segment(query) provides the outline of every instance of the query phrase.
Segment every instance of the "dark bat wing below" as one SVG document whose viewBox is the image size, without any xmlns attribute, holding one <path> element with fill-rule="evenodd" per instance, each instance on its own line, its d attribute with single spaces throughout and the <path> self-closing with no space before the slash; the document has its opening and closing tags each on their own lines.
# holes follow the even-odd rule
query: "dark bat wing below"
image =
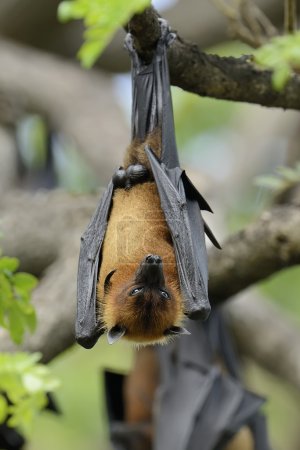
<svg viewBox="0 0 300 450">
<path fill-rule="evenodd" d="M 76 328 L 75 333 L 77 342 L 85 348 L 90 348 L 94 346 L 102 332 L 97 321 L 96 307 L 97 300 L 96 291 L 98 275 L 100 265 L 101 249 L 105 234 L 113 195 L 113 183 L 111 181 L 103 195 L 95 212 L 86 230 L 81 238 L 81 244 L 79 260 L 77 284 L 77 311 Z"/>
</svg>

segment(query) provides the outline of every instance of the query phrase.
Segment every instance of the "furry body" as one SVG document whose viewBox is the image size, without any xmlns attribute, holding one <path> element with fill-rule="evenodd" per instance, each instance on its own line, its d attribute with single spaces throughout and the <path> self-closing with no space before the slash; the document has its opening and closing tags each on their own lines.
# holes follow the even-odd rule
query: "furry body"
<svg viewBox="0 0 300 450">
<path fill-rule="evenodd" d="M 97 293 L 100 306 L 100 320 L 104 327 L 109 330 L 116 326 L 123 326 L 126 330 L 125 338 L 142 344 L 166 341 L 166 330 L 173 326 L 179 326 L 183 317 L 183 306 L 180 291 L 176 262 L 171 237 L 161 207 L 157 188 L 150 175 L 150 181 L 136 184 L 126 189 L 115 189 L 112 206 L 107 229 L 102 250 L 102 260 Z M 143 295 L 128 295 L 136 285 L 135 276 L 142 261 L 148 254 L 159 255 L 162 261 L 165 284 L 170 298 L 166 299 L 162 298 L 157 290 L 150 287 L 145 290 Z M 130 165 L 139 163 L 150 169 L 144 150 L 144 145 L 148 143 L 160 154 L 159 134 L 152 134 L 145 143 L 133 143 L 127 151 L 124 163 L 125 169 Z M 115 271 L 110 280 L 108 292 L 104 288 L 106 276 L 113 271 Z"/>
</svg>

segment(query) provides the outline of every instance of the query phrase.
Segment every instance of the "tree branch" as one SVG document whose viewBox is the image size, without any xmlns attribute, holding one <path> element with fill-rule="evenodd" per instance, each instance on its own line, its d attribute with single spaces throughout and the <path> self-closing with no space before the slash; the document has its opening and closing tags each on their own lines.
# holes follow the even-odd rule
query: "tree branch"
<svg viewBox="0 0 300 450">
<path fill-rule="evenodd" d="M 300 110 L 300 77 L 294 74 L 283 91 L 277 92 L 272 88 L 271 77 L 271 72 L 258 69 L 251 61 L 251 56 L 245 56 L 238 58 L 210 55 L 201 51 L 196 45 L 186 42 L 178 36 L 177 40 L 173 43 L 168 52 L 171 82 L 172 84 L 190 92 L 219 99 L 239 101 L 259 104 L 265 106 L 295 109 Z M 153 47 L 158 38 L 157 18 L 159 14 L 152 8 L 148 8 L 145 12 L 132 18 L 128 25 L 136 39 L 136 44 L 142 56 L 149 60 L 149 48 Z M 145 35 L 149 36 L 144 56 L 143 44 Z"/>
<path fill-rule="evenodd" d="M 299 235 L 300 219 L 300 211 L 298 207 L 288 206 L 274 207 L 270 212 L 264 212 L 258 220 L 241 231 L 228 238 L 224 243 L 222 251 L 212 249 L 209 253 L 209 259 L 210 277 L 209 288 L 211 300 L 215 303 L 221 302 L 265 278 L 280 270 L 300 263 L 300 239 Z"/>
<path fill-rule="evenodd" d="M 296 30 L 297 26 L 296 2 L 296 1 L 297 0 L 284 0 L 284 24 L 285 32 L 288 33 L 292 33 Z"/>
<path fill-rule="evenodd" d="M 252 47 L 256 48 L 264 44 L 269 39 L 277 34 L 277 30 L 276 29 L 268 18 L 256 4 L 251 0 L 240 0 L 231 4 L 224 0 L 214 0 L 214 2 L 226 18 L 229 24 L 230 35 L 234 38 L 239 39 Z"/>
</svg>

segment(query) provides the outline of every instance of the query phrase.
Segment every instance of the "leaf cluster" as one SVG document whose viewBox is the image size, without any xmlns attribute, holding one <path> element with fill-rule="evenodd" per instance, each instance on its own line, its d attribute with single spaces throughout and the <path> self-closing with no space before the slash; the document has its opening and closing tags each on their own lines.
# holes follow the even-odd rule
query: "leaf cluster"
<svg viewBox="0 0 300 450">
<path fill-rule="evenodd" d="M 30 434 L 32 428 L 33 420 L 37 413 L 47 405 L 48 401 L 46 393 L 53 391 L 58 387 L 59 383 L 50 373 L 49 369 L 45 366 L 37 363 L 42 356 L 37 353 L 30 354 L 24 353 L 16 353 L 12 354 L 0 353 L 0 423 L 7 421 L 8 426 L 20 428 L 26 435 Z"/>
<path fill-rule="evenodd" d="M 42 355 L 36 353 L 32 354 L 24 353 L 0 353 L 0 424 L 6 422 L 8 426 L 21 428 L 22 432 L 28 435 L 32 428 L 34 416 L 47 405 L 47 394 L 57 388 L 58 382 L 50 373 L 49 369 L 45 366 L 37 363 Z M 37 278 L 28 273 L 16 272 L 19 266 L 19 259 L 5 256 L 0 256 L 0 326 L 8 330 L 13 341 L 18 344 L 22 342 L 24 334 L 28 329 L 32 333 L 36 327 L 36 313 L 31 301 L 31 292 L 37 284 Z"/>
<path fill-rule="evenodd" d="M 292 75 L 300 70 L 300 32 L 296 32 L 297 33 L 272 38 L 268 43 L 255 51 L 253 55 L 255 63 L 264 68 L 272 70 L 272 80 L 273 88 L 278 91 L 282 90 Z"/>
<path fill-rule="evenodd" d="M 31 274 L 20 272 L 16 273 L 19 266 L 19 262 L 17 258 L 2 256 L 0 259 L 0 326 L 8 330 L 13 341 L 17 344 L 21 343 L 26 330 L 33 332 L 36 327 L 36 316 L 34 308 L 31 302 L 31 293 L 33 289 L 37 284 L 37 279 Z"/>
<path fill-rule="evenodd" d="M 60 2 L 58 10 L 58 17 L 63 22 L 82 19 L 85 27 L 84 38 L 84 43 L 79 51 L 78 55 L 84 67 L 90 68 L 95 62 L 105 47 L 110 41 L 113 35 L 118 28 L 126 23 L 130 19 L 133 14 L 141 12 L 150 4 L 150 0 L 69 0 Z"/>
</svg>

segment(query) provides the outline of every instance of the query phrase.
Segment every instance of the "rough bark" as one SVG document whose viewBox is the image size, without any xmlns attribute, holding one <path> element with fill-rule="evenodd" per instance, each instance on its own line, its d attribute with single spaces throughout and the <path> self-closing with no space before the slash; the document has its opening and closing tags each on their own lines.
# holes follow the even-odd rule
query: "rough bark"
<svg viewBox="0 0 300 450">
<path fill-rule="evenodd" d="M 210 279 L 209 288 L 211 300 L 215 303 L 219 303 L 236 294 L 242 290 L 284 268 L 300 263 L 300 241 L 299 237 L 300 217 L 300 211 L 298 207 L 282 205 L 262 214 L 258 220 L 244 229 L 230 237 L 224 242 L 222 252 L 212 249 L 209 255 Z"/>
</svg>

